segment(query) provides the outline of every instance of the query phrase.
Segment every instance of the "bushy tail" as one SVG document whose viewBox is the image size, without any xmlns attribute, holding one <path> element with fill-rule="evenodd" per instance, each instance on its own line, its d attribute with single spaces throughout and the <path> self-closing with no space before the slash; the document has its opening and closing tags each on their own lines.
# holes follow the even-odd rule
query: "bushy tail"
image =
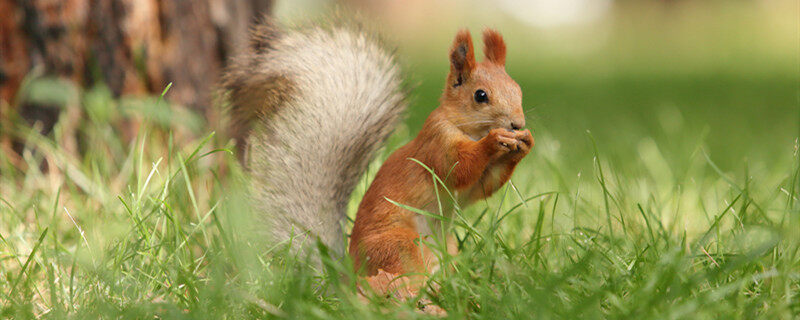
<svg viewBox="0 0 800 320">
<path fill-rule="evenodd" d="M 249 53 L 231 63 L 224 77 L 223 86 L 227 93 L 232 121 L 232 133 L 236 139 L 242 161 L 251 175 L 254 204 L 269 236 L 276 242 L 301 234 L 312 236 L 312 242 L 298 236 L 295 240 L 313 244 L 316 237 L 336 252 L 344 253 L 344 236 L 342 228 L 350 195 L 374 154 L 393 130 L 405 108 L 400 72 L 393 59 L 372 37 L 354 27 L 340 26 L 282 31 L 267 20 L 254 28 Z"/>
</svg>

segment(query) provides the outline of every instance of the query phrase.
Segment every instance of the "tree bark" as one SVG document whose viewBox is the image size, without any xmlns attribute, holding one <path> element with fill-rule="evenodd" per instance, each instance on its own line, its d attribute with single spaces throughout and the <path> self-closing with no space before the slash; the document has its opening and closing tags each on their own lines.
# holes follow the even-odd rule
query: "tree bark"
<svg viewBox="0 0 800 320">
<path fill-rule="evenodd" d="M 170 81 L 174 83 L 168 97 L 171 101 L 204 112 L 211 104 L 213 88 L 226 60 L 244 46 L 248 25 L 271 10 L 272 0 L 0 0 L 0 98 L 26 119 L 40 121 L 46 129 L 52 126 L 58 113 L 57 109 L 15 100 L 25 77 L 33 72 L 38 75 L 54 76 L 74 83 L 78 88 L 104 82 L 116 96 L 131 94 L 159 94 Z M 10 110 L 0 110 L 0 116 L 7 117 Z"/>
</svg>

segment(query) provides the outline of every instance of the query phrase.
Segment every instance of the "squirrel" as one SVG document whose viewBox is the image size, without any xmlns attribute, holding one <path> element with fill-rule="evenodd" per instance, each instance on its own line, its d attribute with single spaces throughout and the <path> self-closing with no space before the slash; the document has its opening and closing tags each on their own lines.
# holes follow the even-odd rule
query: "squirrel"
<svg viewBox="0 0 800 320">
<path fill-rule="evenodd" d="M 343 228 L 349 196 L 374 155 L 397 125 L 407 105 L 400 71 L 394 57 L 370 34 L 354 26 L 309 27 L 285 30 L 266 20 L 253 27 L 248 52 L 227 66 L 222 83 L 230 105 L 231 129 L 243 165 L 250 174 L 255 208 L 268 225 L 271 239 L 278 241 L 300 234 L 312 236 L 336 252 L 344 253 L 346 238 Z M 509 180 L 516 166 L 530 151 L 534 143 L 533 135 L 525 127 L 520 86 L 505 72 L 506 45 L 498 31 L 486 29 L 483 34 L 485 60 L 476 63 L 471 34 L 464 29 L 457 33 L 449 54 L 450 65 L 439 107 L 432 111 L 416 137 L 390 155 L 380 168 L 359 205 L 350 238 L 348 251 L 358 272 L 368 277 L 386 274 L 429 273 L 439 267 L 436 258 L 420 239 L 430 236 L 434 228 L 422 216 L 394 204 L 388 200 L 435 213 L 437 186 L 425 165 L 441 178 L 448 190 L 454 190 L 460 204 L 465 205 L 490 196 Z"/>
</svg>

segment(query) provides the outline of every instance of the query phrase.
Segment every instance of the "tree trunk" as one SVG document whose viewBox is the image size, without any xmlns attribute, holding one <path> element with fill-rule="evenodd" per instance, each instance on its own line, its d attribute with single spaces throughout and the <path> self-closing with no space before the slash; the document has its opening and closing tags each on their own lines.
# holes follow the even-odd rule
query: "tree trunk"
<svg viewBox="0 0 800 320">
<path fill-rule="evenodd" d="M 47 106 L 15 100 L 24 78 L 32 72 L 38 75 L 54 76 L 73 83 L 78 87 L 89 86 L 100 82 L 105 83 L 116 96 L 127 94 L 159 94 L 169 82 L 174 82 L 168 100 L 203 112 L 210 106 L 213 87 L 227 58 L 243 47 L 249 23 L 271 10 L 272 0 L 0 0 L 0 100 L 6 101 L 5 107 L 0 107 L 0 116 L 7 118 L 10 113 L 9 106 L 14 106 L 25 119 L 41 121 L 46 130 L 56 121 L 57 110 Z"/>
</svg>

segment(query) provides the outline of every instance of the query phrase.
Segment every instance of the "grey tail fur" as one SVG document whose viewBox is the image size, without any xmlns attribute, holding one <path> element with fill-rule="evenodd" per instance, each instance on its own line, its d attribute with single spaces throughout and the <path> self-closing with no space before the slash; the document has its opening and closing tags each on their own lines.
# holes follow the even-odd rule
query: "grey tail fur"
<svg viewBox="0 0 800 320">
<path fill-rule="evenodd" d="M 230 106 L 231 133 L 237 142 L 241 161 L 250 174 L 254 207 L 268 238 L 274 241 L 284 241 L 294 236 L 294 240 L 311 244 L 318 238 L 336 253 L 343 253 L 345 246 L 342 227 L 350 194 L 376 152 L 394 129 L 406 106 L 400 71 L 393 58 L 373 37 L 353 26 L 317 27 L 293 30 L 281 30 L 268 20 L 253 28 L 249 53 L 231 62 L 224 76 L 222 85 Z"/>
</svg>

